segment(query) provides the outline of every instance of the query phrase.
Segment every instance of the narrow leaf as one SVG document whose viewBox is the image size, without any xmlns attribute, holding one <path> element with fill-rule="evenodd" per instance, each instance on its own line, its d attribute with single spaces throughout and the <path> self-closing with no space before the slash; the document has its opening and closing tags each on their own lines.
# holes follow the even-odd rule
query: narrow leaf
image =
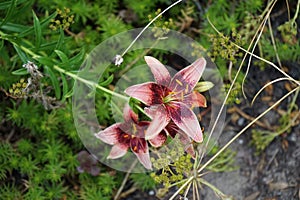
<svg viewBox="0 0 300 200">
<path fill-rule="evenodd" d="M 27 29 L 28 29 L 28 27 L 23 25 L 11 23 L 9 22 L 8 22 L 2 26 L 1 29 L 7 31 L 16 32 L 14 33 L 19 33 Z"/>
<path fill-rule="evenodd" d="M 24 75 L 28 74 L 27 70 L 25 68 L 21 68 L 21 69 L 16 70 L 11 73 L 14 75 Z"/>
<path fill-rule="evenodd" d="M 101 86 L 106 86 L 110 84 L 113 80 L 114 77 L 113 74 L 111 75 L 104 81 L 99 84 Z"/>
<path fill-rule="evenodd" d="M 16 5 L 15 6 L 16 0 L 12 0 L 7 12 L 5 17 L 3 21 L 1 22 L 0 27 L 2 27 L 5 23 L 6 25 L 6 23 L 9 19 L 13 13 L 14 9 Z"/>
<path fill-rule="evenodd" d="M 58 14 L 55 12 L 48 17 L 40 22 L 40 26 L 43 27 L 47 25 L 48 25 L 51 20 L 51 19 L 56 18 L 54 17 Z M 34 31 L 34 27 L 30 27 L 20 33 L 20 34 L 17 36 L 22 37 L 26 36 L 30 34 Z"/>
<path fill-rule="evenodd" d="M 42 32 L 40 22 L 34 11 L 31 12 L 33 13 L 34 25 L 35 36 L 36 42 L 35 40 L 36 44 L 35 42 L 36 45 L 36 48 L 39 48 L 41 44 L 42 34 Z"/>
<path fill-rule="evenodd" d="M 66 98 L 66 96 L 68 92 L 68 84 L 66 79 L 64 75 L 65 74 L 60 73 L 62 81 L 62 87 L 63 91 L 62 92 L 62 99 L 65 100 Z"/>
<path fill-rule="evenodd" d="M 40 63 L 49 67 L 53 66 L 55 64 L 53 60 L 47 57 L 39 57 L 35 59 Z"/>
<path fill-rule="evenodd" d="M 4 44 L 4 40 L 2 38 L 0 41 L 0 50 L 3 48 Z"/>
<path fill-rule="evenodd" d="M 60 50 L 63 45 L 64 41 L 64 32 L 61 28 L 60 30 L 60 34 L 59 39 L 56 45 L 56 48 L 54 49 Z"/>
<path fill-rule="evenodd" d="M 65 63 L 69 62 L 69 60 L 65 53 L 59 50 L 55 50 L 55 52 L 59 57 L 63 63 Z"/>
<path fill-rule="evenodd" d="M 16 51 L 23 63 L 27 63 L 28 59 L 29 60 L 25 52 L 22 51 L 18 46 L 14 44 L 15 45 L 13 45 Z"/>
<path fill-rule="evenodd" d="M 50 67 L 46 66 L 44 66 L 45 69 L 47 74 L 48 74 L 51 80 L 52 84 L 54 88 L 56 98 L 59 99 L 61 98 L 61 89 L 59 85 L 59 82 L 56 76 Z"/>
</svg>

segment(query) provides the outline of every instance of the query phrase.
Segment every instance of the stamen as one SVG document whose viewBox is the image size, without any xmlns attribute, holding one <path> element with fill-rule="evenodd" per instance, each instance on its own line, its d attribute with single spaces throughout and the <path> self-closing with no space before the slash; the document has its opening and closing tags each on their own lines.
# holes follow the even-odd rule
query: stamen
<svg viewBox="0 0 300 200">
<path fill-rule="evenodd" d="M 133 149 L 135 151 L 137 151 L 138 147 L 136 146 L 134 146 Z"/>
<path fill-rule="evenodd" d="M 183 84 L 180 80 L 176 79 L 175 81 L 181 86 L 183 86 Z"/>
<path fill-rule="evenodd" d="M 186 86 L 185 93 L 188 93 L 189 89 L 189 85 L 187 83 Z"/>
<path fill-rule="evenodd" d="M 122 137 L 127 138 L 130 136 L 126 134 Z"/>
<path fill-rule="evenodd" d="M 133 128 L 133 133 L 136 133 L 137 129 L 135 124 L 132 124 Z"/>
</svg>

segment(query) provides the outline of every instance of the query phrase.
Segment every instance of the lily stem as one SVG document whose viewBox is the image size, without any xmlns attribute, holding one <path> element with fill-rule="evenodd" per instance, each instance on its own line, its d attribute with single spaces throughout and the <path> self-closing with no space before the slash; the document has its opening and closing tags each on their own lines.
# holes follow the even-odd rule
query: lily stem
<svg viewBox="0 0 300 200">
<path fill-rule="evenodd" d="M 96 83 L 85 79 L 77 75 L 67 71 L 63 69 L 56 65 L 54 65 L 53 68 L 60 72 L 69 76 L 79 81 L 98 89 L 108 94 L 113 95 L 124 100 L 128 101 L 129 99 L 129 97 L 123 95 L 110 90 L 104 87 L 103 87 Z"/>
</svg>

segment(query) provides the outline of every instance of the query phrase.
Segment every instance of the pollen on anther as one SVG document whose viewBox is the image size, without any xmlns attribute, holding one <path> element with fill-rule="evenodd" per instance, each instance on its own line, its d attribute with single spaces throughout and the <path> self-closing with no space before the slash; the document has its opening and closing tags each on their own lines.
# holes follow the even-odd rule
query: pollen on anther
<svg viewBox="0 0 300 200">
<path fill-rule="evenodd" d="M 180 80 L 176 79 L 175 81 L 181 86 L 183 86 L 183 84 Z"/>
<path fill-rule="evenodd" d="M 138 147 L 136 146 L 134 146 L 133 149 L 135 151 L 137 151 Z"/>
<path fill-rule="evenodd" d="M 189 89 L 189 85 L 187 84 L 186 86 L 185 93 L 188 93 Z"/>
</svg>

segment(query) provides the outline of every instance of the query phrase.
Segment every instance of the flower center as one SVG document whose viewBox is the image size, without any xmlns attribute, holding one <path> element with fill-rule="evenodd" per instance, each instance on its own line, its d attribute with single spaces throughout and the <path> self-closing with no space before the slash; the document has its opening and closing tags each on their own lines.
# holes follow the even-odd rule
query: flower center
<svg viewBox="0 0 300 200">
<path fill-rule="evenodd" d="M 184 99 L 184 91 L 176 92 L 172 91 L 167 94 L 169 95 L 166 95 L 163 99 L 163 103 L 166 104 L 172 101 L 183 101 Z"/>
</svg>

